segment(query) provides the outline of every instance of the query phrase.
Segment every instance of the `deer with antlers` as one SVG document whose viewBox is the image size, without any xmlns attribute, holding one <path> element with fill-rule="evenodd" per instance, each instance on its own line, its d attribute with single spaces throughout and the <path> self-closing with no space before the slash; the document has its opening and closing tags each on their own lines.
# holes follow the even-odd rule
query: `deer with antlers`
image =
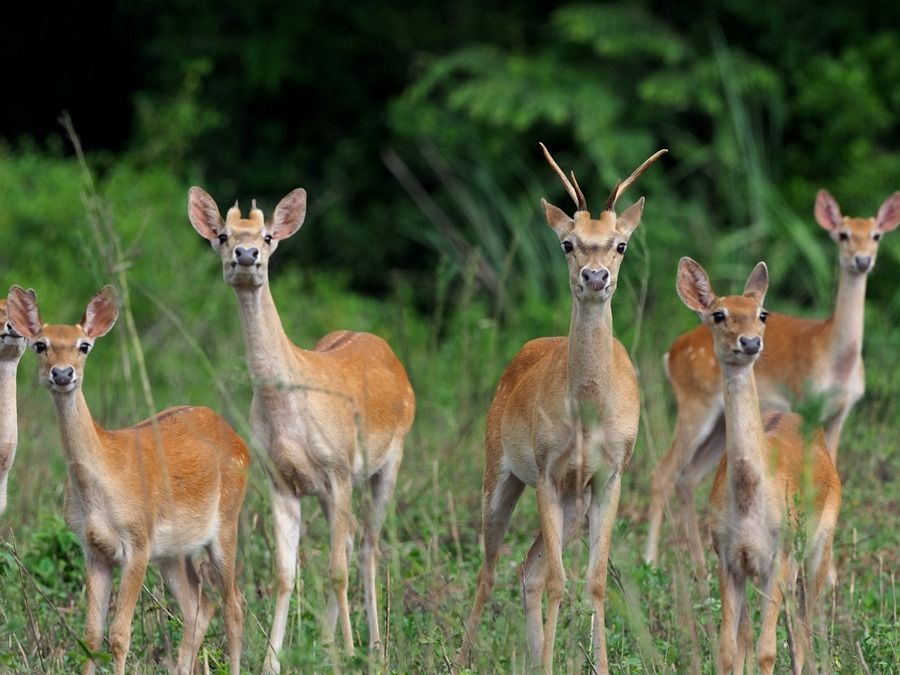
<svg viewBox="0 0 900 675">
<path fill-rule="evenodd" d="M 740 296 L 717 297 L 702 266 L 689 258 L 682 258 L 678 268 L 677 291 L 685 306 L 697 312 L 712 337 L 714 353 L 721 371 L 725 424 L 725 452 L 718 465 L 710 498 L 714 547 L 718 556 L 722 615 L 718 659 L 718 673 L 743 673 L 746 655 L 753 637 L 746 595 L 747 579 L 759 584 L 762 606 L 760 635 L 756 649 L 761 674 L 772 674 L 776 655 L 776 625 L 784 593 L 793 590 L 798 573 L 793 551 L 796 537 L 806 540 L 804 581 L 808 586 L 799 593 L 799 619 L 793 657 L 796 672 L 801 672 L 806 655 L 812 657 L 809 626 L 816 597 L 827 580 L 834 532 L 841 500 L 841 483 L 821 429 L 805 439 L 801 431 L 803 419 L 795 413 L 771 412 L 761 417 L 754 365 L 764 351 L 763 339 L 771 316 L 762 307 L 768 284 L 766 263 L 758 263 Z"/>
<path fill-rule="evenodd" d="M 655 153 L 624 181 L 616 184 L 597 220 L 592 218 L 573 172 L 570 181 L 541 143 L 545 157 L 577 206 L 573 218 L 542 199 L 545 218 L 559 239 L 568 266 L 573 305 L 568 337 L 541 338 L 528 342 L 503 372 L 487 416 L 482 529 L 484 556 L 474 602 L 466 627 L 460 659 L 466 661 L 494 581 L 500 546 L 514 508 L 526 484 L 535 487 L 541 528 L 521 567 L 528 647 L 532 661 L 551 672 L 557 619 L 564 590 L 563 549 L 576 534 L 586 511 L 589 519 L 590 543 L 587 584 L 594 608 L 593 632 L 594 668 L 601 673 L 608 673 L 604 615 L 608 561 L 612 529 L 618 505 L 622 473 L 629 461 L 637 435 L 640 403 L 637 380 L 628 353 L 613 335 L 610 303 L 629 238 L 640 222 L 644 203 L 643 197 L 617 217 L 614 208 L 619 197 L 665 150 Z M 546 621 L 542 623 L 542 594 L 547 591 Z"/>
<path fill-rule="evenodd" d="M 94 295 L 78 325 L 53 325 L 42 322 L 34 295 L 14 285 L 8 295 L 8 319 L 17 333 L 25 337 L 39 360 L 39 380 L 53 394 L 67 467 L 65 519 L 81 540 L 86 560 L 87 612 L 85 642 L 92 654 L 100 651 L 115 567 L 121 567 L 121 581 L 109 640 L 117 675 L 124 674 L 130 645 L 132 618 L 150 560 L 158 563 L 163 577 L 182 611 L 184 631 L 175 672 L 192 673 L 200 646 L 213 612 L 210 602 L 200 590 L 200 580 L 190 556 L 205 547 L 223 597 L 231 673 L 239 673 L 243 620 L 240 595 L 235 583 L 235 562 L 238 534 L 238 519 L 244 496 L 250 457 L 245 444 L 224 419 L 206 407 L 172 407 L 145 421 L 121 430 L 106 430 L 93 420 L 82 390 L 85 363 L 97 340 L 111 330 L 118 314 L 111 285 Z M 93 657 L 84 664 L 85 675 L 96 671 Z"/>
<path fill-rule="evenodd" d="M 279 652 L 283 641 L 291 593 L 294 583 L 301 524 L 300 495 L 316 495 L 327 518 L 331 535 L 329 570 L 332 586 L 324 627 L 325 640 L 332 641 L 339 617 L 346 651 L 354 650 L 348 603 L 348 561 L 351 555 L 355 522 L 351 508 L 352 485 L 365 482 L 370 500 L 365 511 L 359 570 L 364 583 L 370 650 L 382 650 L 377 611 L 376 565 L 381 527 L 393 494 L 405 440 L 415 416 L 415 396 L 405 370 L 385 340 L 367 332 L 339 331 L 326 335 L 310 350 L 298 348 L 285 334 L 268 283 L 268 263 L 279 242 L 293 235 L 303 225 L 306 209 L 306 192 L 297 188 L 280 201 L 269 224 L 254 203 L 246 220 L 236 203 L 222 220 L 216 202 L 198 186 L 189 192 L 189 218 L 196 231 L 209 241 L 222 260 L 224 278 L 237 295 L 253 392 L 250 419 L 255 438 L 267 449 L 271 467 L 271 493 L 276 546 L 277 595 L 264 672 L 280 672 Z"/>
<path fill-rule="evenodd" d="M 17 420 L 16 382 L 18 364 L 26 348 L 25 339 L 13 327 L 7 319 L 7 299 L 0 299 L 0 362 L 0 516 L 4 513 L 7 503 L 8 476 L 14 462 L 18 439 Z M 34 297 L 34 291 L 30 289 L 26 292 Z"/>
<path fill-rule="evenodd" d="M 769 317 L 767 348 L 755 367 L 762 410 L 790 410 L 792 398 L 818 397 L 824 400 L 823 418 L 827 445 L 835 464 L 842 428 L 851 408 L 864 394 L 864 375 L 862 353 L 866 281 L 873 268 L 882 236 L 900 226 L 900 192 L 894 193 L 882 204 L 875 218 L 852 218 L 843 216 L 835 199 L 824 189 L 817 194 L 815 213 L 816 222 L 828 232 L 838 247 L 840 271 L 834 314 L 825 320 L 803 319 L 773 312 Z M 705 566 L 693 492 L 705 476 L 715 467 L 724 447 L 724 401 L 719 365 L 715 358 L 712 333 L 705 324 L 677 338 L 664 358 L 665 370 L 675 392 L 678 409 L 672 445 L 653 472 L 648 537 L 644 557 L 651 564 L 656 562 L 664 508 L 673 490 L 677 496 L 679 517 L 685 528 L 692 564 L 697 571 Z"/>
</svg>

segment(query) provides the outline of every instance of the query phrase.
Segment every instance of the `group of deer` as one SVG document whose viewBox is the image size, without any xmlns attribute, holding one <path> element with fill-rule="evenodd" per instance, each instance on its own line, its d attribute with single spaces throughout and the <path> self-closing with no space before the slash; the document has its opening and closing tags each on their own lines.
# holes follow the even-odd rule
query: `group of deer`
<svg viewBox="0 0 900 675">
<path fill-rule="evenodd" d="M 841 488 L 834 462 L 842 424 L 864 388 L 861 353 L 866 275 L 872 270 L 880 236 L 900 225 L 900 192 L 891 196 L 873 219 L 843 218 L 835 201 L 823 190 L 816 203 L 816 217 L 840 247 L 841 275 L 835 316 L 822 322 L 767 313 L 762 307 L 769 279 L 765 262 L 753 269 L 742 295 L 717 297 L 701 265 L 684 257 L 678 268 L 676 292 L 705 325 L 679 338 L 664 360 L 679 403 L 675 441 L 654 475 L 647 560 L 654 562 L 663 510 L 673 486 L 678 491 L 692 558 L 703 565 L 703 546 L 693 504 L 693 487 L 719 461 L 711 496 L 713 542 L 718 558 L 723 613 L 718 658 L 719 672 L 741 672 L 752 637 L 745 588 L 748 577 L 760 586 L 764 603 L 757 655 L 762 672 L 772 672 L 775 656 L 775 626 L 782 598 L 803 564 L 810 583 L 800 617 L 794 664 L 809 654 L 808 614 L 828 574 Z M 44 324 L 33 292 L 14 285 L 0 308 L 5 317 L 0 343 L 0 512 L 5 508 L 7 475 L 17 446 L 15 372 L 27 344 L 38 355 L 40 380 L 54 397 L 67 467 L 65 517 L 82 542 L 86 560 L 86 645 L 94 656 L 100 650 L 115 567 L 121 567 L 121 582 L 109 639 L 117 673 L 125 673 L 133 614 L 148 564 L 156 561 L 183 614 L 184 632 L 175 670 L 192 673 L 213 609 L 202 588 L 192 555 L 205 548 L 222 594 L 231 673 L 240 671 L 243 612 L 234 574 L 239 522 L 250 460 L 246 445 L 224 419 L 206 407 L 174 407 L 129 428 L 109 432 L 93 421 L 81 389 L 85 363 L 95 341 L 113 328 L 118 312 L 111 286 L 93 297 L 77 325 Z M 543 200 L 545 218 L 559 239 L 568 267 L 573 304 L 569 336 L 529 341 L 503 372 L 487 417 L 482 528 L 484 559 L 457 663 L 464 665 L 494 583 L 501 542 L 525 484 L 535 487 L 541 528 L 521 567 L 527 640 L 533 664 L 552 670 L 556 626 L 565 583 L 562 552 L 588 517 L 590 552 L 586 582 L 593 605 L 593 670 L 608 673 L 604 612 L 609 551 L 622 482 L 638 434 L 639 384 L 626 350 L 613 336 L 611 303 L 624 253 L 643 212 L 643 197 L 618 216 L 614 208 L 621 194 L 665 151 L 659 151 L 614 188 L 598 218 L 592 218 L 573 172 L 569 179 L 542 145 L 545 156 L 577 206 L 573 217 Z M 300 496 L 316 495 L 329 523 L 331 589 L 322 633 L 331 642 L 339 618 L 345 650 L 354 650 L 348 600 L 348 570 L 357 524 L 351 508 L 353 485 L 366 485 L 359 571 L 364 585 L 370 651 L 381 653 L 376 578 L 380 534 L 415 411 L 415 395 L 403 367 L 385 340 L 367 333 L 340 331 L 325 336 L 310 351 L 295 346 L 285 334 L 269 287 L 268 262 L 281 240 L 292 236 L 305 221 L 306 193 L 298 188 L 282 199 L 268 224 L 254 203 L 246 219 L 236 203 L 223 219 L 213 198 L 196 186 L 189 191 L 189 221 L 221 257 L 224 279 L 236 292 L 253 390 L 250 419 L 254 439 L 268 452 L 278 589 L 263 671 L 277 674 L 295 575 L 301 525 Z M 825 432 L 804 437 L 800 416 L 786 412 L 790 396 L 810 393 L 829 393 Z M 810 532 L 804 561 L 793 560 L 790 530 L 802 521 Z M 88 658 L 83 672 L 94 673 L 95 660 Z"/>
</svg>

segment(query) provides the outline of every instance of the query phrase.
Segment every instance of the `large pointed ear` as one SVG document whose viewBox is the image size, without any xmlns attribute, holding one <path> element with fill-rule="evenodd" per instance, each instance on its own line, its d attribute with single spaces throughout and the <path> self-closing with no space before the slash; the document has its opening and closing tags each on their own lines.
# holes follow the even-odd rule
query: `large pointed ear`
<svg viewBox="0 0 900 675">
<path fill-rule="evenodd" d="M 680 298 L 687 307 L 697 312 L 704 312 L 708 310 L 716 298 L 707 274 L 700 264 L 688 257 L 683 257 L 679 263 L 676 282 L 676 289 Z"/>
<path fill-rule="evenodd" d="M 560 239 L 568 234 L 574 228 L 574 220 L 559 208 L 551 204 L 542 198 L 541 202 L 547 222 Z"/>
<path fill-rule="evenodd" d="M 643 196 L 640 199 L 625 210 L 621 215 L 617 217 L 616 224 L 616 230 L 626 235 L 630 235 L 636 229 L 640 222 L 645 201 Z"/>
<path fill-rule="evenodd" d="M 892 193 L 881 206 L 876 217 L 876 225 L 882 232 L 888 232 L 897 228 L 900 223 L 900 191 Z"/>
<path fill-rule="evenodd" d="M 17 285 L 13 285 L 9 291 L 7 302 L 7 319 L 17 333 L 29 339 L 33 339 L 39 335 L 43 325 L 36 301 L 36 294 L 32 289 L 26 290 Z"/>
<path fill-rule="evenodd" d="M 835 231 L 842 223 L 843 220 L 838 203 L 827 190 L 821 189 L 817 194 L 814 210 L 815 219 L 819 223 L 821 227 L 831 232 Z"/>
<path fill-rule="evenodd" d="M 751 273 L 746 283 L 744 290 L 744 295 L 754 298 L 760 305 L 762 305 L 767 291 L 769 280 L 768 272 L 766 263 L 761 261 L 755 267 Z"/>
<path fill-rule="evenodd" d="M 215 240 L 224 228 L 224 224 L 218 206 L 211 196 L 200 187 L 195 186 L 190 188 L 189 193 L 188 213 L 190 221 L 195 230 L 204 238 L 211 241 Z"/>
<path fill-rule="evenodd" d="M 107 285 L 93 297 L 88 305 L 82 318 L 80 324 L 85 334 L 92 338 L 102 337 L 112 328 L 116 321 L 118 314 L 114 291 L 112 285 Z"/>
<path fill-rule="evenodd" d="M 278 240 L 286 239 L 294 234 L 302 225 L 305 219 L 306 211 L 306 191 L 302 188 L 297 188 L 284 197 L 276 207 L 272 222 L 268 229 L 268 233 Z"/>
</svg>

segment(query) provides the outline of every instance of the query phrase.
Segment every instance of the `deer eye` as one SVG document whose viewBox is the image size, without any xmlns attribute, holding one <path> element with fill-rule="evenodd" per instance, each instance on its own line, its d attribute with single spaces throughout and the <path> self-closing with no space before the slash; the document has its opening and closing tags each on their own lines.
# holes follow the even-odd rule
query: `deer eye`
<svg viewBox="0 0 900 675">
<path fill-rule="evenodd" d="M 79 351 L 83 354 L 88 354 L 90 350 L 91 346 L 89 343 L 83 342 L 78 347 Z"/>
<path fill-rule="evenodd" d="M 766 322 L 768 316 L 768 312 L 762 310 L 759 316 L 760 321 L 764 323 Z"/>
<path fill-rule="evenodd" d="M 568 254 L 572 252 L 574 247 L 572 243 L 573 242 L 571 242 L 567 240 L 562 242 L 562 248 L 566 254 Z"/>
<path fill-rule="evenodd" d="M 47 349 L 47 344 L 44 342 L 34 342 L 33 347 L 34 351 L 38 354 L 44 353 Z"/>
<path fill-rule="evenodd" d="M 617 249 L 616 249 L 619 254 L 624 254 L 625 251 L 627 247 L 625 243 L 623 242 L 618 244 Z"/>
<path fill-rule="evenodd" d="M 271 234 L 266 234 L 264 238 L 265 243 L 270 245 L 273 239 L 273 238 Z"/>
<path fill-rule="evenodd" d="M 849 234 L 846 232 L 840 232 L 839 235 L 839 239 L 842 241 L 848 241 L 849 239 Z"/>
<path fill-rule="evenodd" d="M 218 239 L 221 244 L 223 244 L 227 242 L 228 238 L 227 234 L 218 234 Z"/>
<path fill-rule="evenodd" d="M 879 241 L 881 238 L 881 234 L 879 233 L 874 233 L 873 236 L 874 241 Z"/>
<path fill-rule="evenodd" d="M 717 311 L 712 314 L 713 318 L 716 323 L 720 323 L 724 321 L 726 317 L 725 313 L 721 311 Z"/>
</svg>

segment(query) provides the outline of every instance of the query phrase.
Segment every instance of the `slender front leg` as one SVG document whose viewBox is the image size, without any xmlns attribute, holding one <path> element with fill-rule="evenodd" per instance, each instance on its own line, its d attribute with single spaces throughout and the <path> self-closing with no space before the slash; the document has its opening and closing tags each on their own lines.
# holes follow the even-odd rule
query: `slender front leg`
<svg viewBox="0 0 900 675">
<path fill-rule="evenodd" d="M 594 618 L 593 622 L 594 668 L 601 675 L 609 673 L 606 641 L 605 618 L 605 600 L 607 584 L 608 562 L 613 528 L 621 490 L 621 474 L 618 469 L 604 484 L 595 477 L 591 482 L 591 506 L 589 512 L 590 542 L 590 556 L 588 568 L 587 584 L 594 608 Z"/>
<path fill-rule="evenodd" d="M 529 644 L 533 661 L 540 655 L 544 673 L 551 673 L 553 668 L 553 656 L 556 630 L 560 606 L 564 594 L 565 576 L 562 558 L 563 512 L 558 488 L 545 476 L 539 476 L 536 487 L 538 507 L 544 544 L 545 587 L 547 595 L 547 611 L 544 629 L 543 645 Z"/>
<path fill-rule="evenodd" d="M 733 671 L 737 656 L 738 629 L 743 605 L 746 601 L 745 582 L 744 577 L 737 577 L 730 573 L 724 560 L 720 556 L 719 567 L 720 591 L 722 610 L 722 621 L 720 629 L 717 671 L 720 675 L 724 675 Z"/>
<path fill-rule="evenodd" d="M 196 664 L 198 651 L 213 613 L 211 603 L 202 592 L 199 578 L 189 556 L 162 560 L 159 567 L 163 578 L 178 604 L 183 618 L 183 636 L 179 649 L 175 672 L 186 675 L 192 672 Z"/>
<path fill-rule="evenodd" d="M 110 646 L 114 658 L 116 675 L 124 675 L 126 671 L 126 661 L 130 645 L 133 615 L 135 607 L 141 591 L 149 559 L 149 550 L 134 550 L 130 559 L 124 565 L 122 571 L 119 591 L 117 597 L 117 610 L 111 626 L 110 637 Z"/>
<path fill-rule="evenodd" d="M 349 582 L 348 571 L 354 525 L 354 519 L 351 509 L 351 492 L 352 488 L 349 478 L 332 477 L 330 494 L 323 498 L 323 507 L 328 518 L 330 530 L 329 575 L 332 587 L 332 593 L 327 613 L 324 636 L 326 642 L 333 641 L 336 618 L 340 619 L 345 651 L 349 654 L 353 652 L 354 646 L 349 614 L 348 588 Z"/>
<path fill-rule="evenodd" d="M 785 586 L 791 569 L 789 555 L 786 551 L 776 560 L 774 569 L 769 573 L 761 590 L 762 603 L 760 635 L 757 646 L 757 657 L 761 675 L 769 675 L 773 672 L 776 655 L 776 630 Z"/>
<path fill-rule="evenodd" d="M 299 498 L 289 491 L 287 487 L 278 486 L 273 482 L 271 492 L 275 547 L 275 557 L 277 581 L 277 593 L 273 620 L 263 672 L 267 674 L 280 673 L 280 665 L 278 657 L 284 638 L 291 596 L 294 586 L 296 567 L 296 559 L 301 527 L 301 514 Z"/>
<path fill-rule="evenodd" d="M 113 574 L 112 567 L 106 559 L 98 556 L 88 548 L 86 552 L 86 590 L 87 612 L 85 632 L 85 643 L 92 653 L 100 652 L 109 604 Z M 96 666 L 93 659 L 88 659 L 83 666 L 83 674 L 92 675 L 95 671 Z"/>
</svg>

